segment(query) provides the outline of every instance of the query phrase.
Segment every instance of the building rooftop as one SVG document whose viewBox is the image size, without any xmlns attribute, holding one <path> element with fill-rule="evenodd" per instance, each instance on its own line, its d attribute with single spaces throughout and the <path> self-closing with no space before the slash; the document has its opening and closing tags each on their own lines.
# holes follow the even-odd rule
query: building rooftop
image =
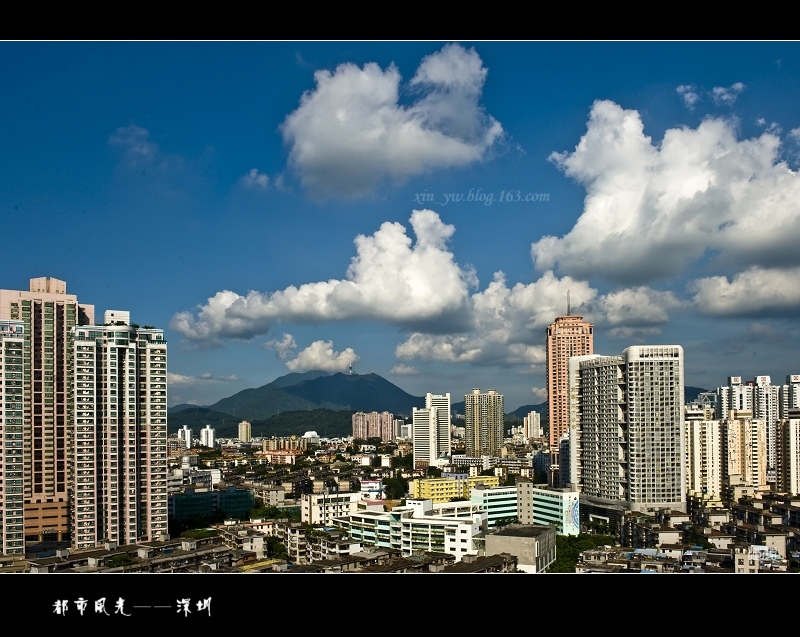
<svg viewBox="0 0 800 637">
<path fill-rule="evenodd" d="M 544 525 L 533 525 L 511 524 L 495 530 L 492 534 L 501 536 L 522 537 L 537 537 L 544 533 L 554 530 L 555 527 Z"/>
</svg>

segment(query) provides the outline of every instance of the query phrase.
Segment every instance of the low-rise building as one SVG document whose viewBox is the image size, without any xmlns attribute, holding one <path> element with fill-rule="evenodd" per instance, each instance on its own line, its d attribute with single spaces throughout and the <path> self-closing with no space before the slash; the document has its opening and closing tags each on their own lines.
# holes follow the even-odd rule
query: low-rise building
<svg viewBox="0 0 800 637">
<path fill-rule="evenodd" d="M 362 499 L 362 493 L 350 492 L 339 493 L 303 494 L 301 501 L 301 522 L 308 524 L 318 524 L 327 525 L 331 524 L 335 518 L 346 516 L 356 511 L 357 505 Z"/>
<path fill-rule="evenodd" d="M 487 556 L 497 555 L 506 553 L 517 557 L 517 569 L 529 573 L 543 573 L 556 560 L 556 531 L 554 526 L 510 524 L 485 535 L 485 551 Z"/>
<path fill-rule="evenodd" d="M 423 478 L 415 480 L 408 486 L 414 498 L 424 500 L 430 499 L 434 502 L 447 502 L 460 498 L 466 499 L 470 497 L 472 489 L 480 485 L 492 487 L 498 487 L 500 483 L 498 476 L 470 476 L 466 472 L 437 478 Z"/>
<path fill-rule="evenodd" d="M 424 551 L 443 552 L 454 556 L 458 561 L 466 555 L 478 555 L 476 540 L 484 535 L 486 527 L 486 513 L 468 502 L 445 503 L 436 508 L 431 500 L 410 500 L 405 506 L 395 507 L 390 511 L 368 510 L 359 510 L 346 517 L 334 520 L 334 524 L 341 528 L 351 537 L 367 545 L 400 550 L 405 557 Z"/>
</svg>

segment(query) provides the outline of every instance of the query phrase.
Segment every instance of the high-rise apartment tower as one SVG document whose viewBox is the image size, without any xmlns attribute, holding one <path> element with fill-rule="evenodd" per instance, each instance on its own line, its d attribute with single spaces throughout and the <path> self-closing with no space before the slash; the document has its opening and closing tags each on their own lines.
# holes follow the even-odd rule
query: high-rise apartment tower
<svg viewBox="0 0 800 637">
<path fill-rule="evenodd" d="M 80 305 L 76 296 L 66 293 L 66 282 L 54 278 L 41 277 L 30 279 L 29 291 L 0 290 L 0 320 L 20 320 L 23 325 L 23 346 L 20 356 L 14 356 L 14 386 L 22 392 L 13 394 L 20 399 L 7 403 L 3 412 L 4 425 L 14 426 L 14 444 L 20 443 L 21 457 L 15 456 L 14 466 L 22 466 L 21 470 L 9 470 L 7 466 L 0 468 L 0 489 L 5 491 L 5 480 L 12 480 L 13 497 L 22 496 L 25 539 L 33 541 L 50 540 L 65 541 L 69 532 L 68 475 L 68 448 L 71 437 L 72 415 L 71 395 L 73 378 L 73 327 L 94 322 L 94 305 Z"/>
<path fill-rule="evenodd" d="M 581 435 L 570 438 L 571 480 L 581 493 L 581 501 L 600 506 L 617 504 L 629 509 L 645 511 L 668 508 L 686 511 L 686 493 L 684 409 L 684 349 L 678 345 L 630 346 L 619 356 L 587 356 L 573 361 L 573 419 Z"/>
<path fill-rule="evenodd" d="M 557 448 L 560 438 L 569 431 L 569 420 L 568 399 L 569 389 L 568 366 L 569 358 L 573 356 L 593 355 L 593 325 L 583 320 L 582 316 L 558 316 L 547 329 L 546 352 L 547 382 L 549 421 L 549 440 L 551 452 Z"/>
<path fill-rule="evenodd" d="M 480 388 L 474 388 L 471 393 L 465 395 L 465 451 L 468 456 L 497 456 L 503 441 L 504 418 L 504 397 L 495 390 L 490 388 L 486 393 L 481 393 Z"/>
<path fill-rule="evenodd" d="M 414 468 L 424 468 L 435 465 L 437 458 L 444 456 L 451 457 L 451 435 L 450 426 L 451 422 L 450 409 L 451 404 L 449 393 L 441 395 L 426 393 L 426 405 L 424 409 L 413 408 L 412 430 L 414 463 Z"/>
<path fill-rule="evenodd" d="M 74 391 L 71 396 L 75 417 L 72 445 L 72 544 L 74 549 L 92 549 L 110 541 L 120 545 L 168 538 L 167 473 L 167 345 L 161 329 L 131 325 L 128 311 L 106 311 L 103 325 L 89 325 L 75 328 Z"/>
</svg>

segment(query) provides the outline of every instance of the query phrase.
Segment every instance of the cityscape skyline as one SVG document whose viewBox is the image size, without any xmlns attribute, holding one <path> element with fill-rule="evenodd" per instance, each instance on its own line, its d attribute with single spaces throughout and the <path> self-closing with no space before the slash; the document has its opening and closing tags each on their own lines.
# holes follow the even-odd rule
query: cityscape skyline
<svg viewBox="0 0 800 637">
<path fill-rule="evenodd" d="M 169 403 L 208 404 L 297 370 L 376 372 L 415 396 L 434 389 L 460 398 L 474 387 L 497 387 L 509 410 L 546 401 L 545 328 L 568 308 L 595 326 L 594 351 L 617 352 L 633 344 L 680 343 L 685 351 L 685 385 L 714 389 L 732 375 L 781 379 L 797 370 L 800 259 L 794 249 L 798 215 L 800 50 L 795 42 L 725 43 L 479 42 L 120 43 L 4 42 L 0 76 L 10 91 L 0 103 L 4 148 L 0 211 L 33 227 L 4 242 L 11 269 L 0 288 L 25 291 L 31 277 L 52 277 L 66 282 L 70 293 L 100 311 L 127 307 L 140 323 L 161 327 L 170 346 Z M 138 237 L 136 258 L 121 264 L 114 235 Z"/>
</svg>

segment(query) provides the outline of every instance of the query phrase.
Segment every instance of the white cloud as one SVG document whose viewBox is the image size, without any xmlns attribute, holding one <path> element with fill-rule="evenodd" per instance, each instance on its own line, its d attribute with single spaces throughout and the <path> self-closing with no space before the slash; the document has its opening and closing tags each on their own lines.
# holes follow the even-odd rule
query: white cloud
<svg viewBox="0 0 800 637">
<path fill-rule="evenodd" d="M 693 302 L 701 313 L 719 316 L 756 316 L 766 313 L 797 312 L 800 308 L 800 268 L 774 269 L 754 267 L 737 274 L 730 280 L 724 276 L 716 276 L 697 279 L 690 286 L 690 290 L 694 292 Z"/>
<path fill-rule="evenodd" d="M 596 304 L 596 311 L 608 325 L 619 325 L 634 326 L 666 323 L 669 319 L 668 310 L 681 307 L 683 304 L 673 293 L 655 290 L 645 287 L 618 289 L 599 298 Z"/>
<path fill-rule="evenodd" d="M 540 387 L 531 387 L 531 391 L 536 398 L 541 401 L 548 401 L 548 393 L 546 388 Z"/>
<path fill-rule="evenodd" d="M 196 382 L 197 379 L 193 377 L 175 373 L 171 372 L 167 372 L 167 378 L 169 385 L 176 385 L 183 384 L 191 382 Z"/>
<path fill-rule="evenodd" d="M 443 223 L 435 211 L 416 210 L 409 220 L 417 239 L 414 244 L 401 224 L 387 222 L 372 236 L 359 235 L 355 240 L 357 254 L 351 261 L 345 280 L 309 283 L 271 293 L 249 292 L 245 297 L 228 290 L 219 292 L 198 308 L 196 316 L 189 312 L 180 312 L 173 317 L 170 326 L 191 342 L 205 346 L 220 345 L 223 338 L 249 339 L 266 333 L 275 321 L 313 322 L 352 319 L 371 319 L 407 327 L 446 331 L 464 325 L 469 303 L 469 288 L 478 284 L 473 269 L 460 267 L 446 246 L 455 230 L 454 226 Z"/>
<path fill-rule="evenodd" d="M 795 128 L 789 131 L 789 136 L 792 140 L 796 142 L 800 142 L 800 128 Z"/>
<path fill-rule="evenodd" d="M 173 386 L 204 385 L 210 382 L 234 382 L 241 379 L 234 374 L 215 378 L 212 373 L 208 372 L 201 374 L 197 377 L 168 372 L 168 385 Z"/>
<path fill-rule="evenodd" d="M 587 191 L 583 212 L 572 230 L 563 237 L 545 236 L 532 245 L 532 256 L 539 271 L 555 269 L 583 280 L 596 276 L 628 284 L 640 284 L 681 274 L 689 264 L 707 254 L 715 257 L 720 264 L 788 266 L 800 264 L 800 252 L 795 249 L 800 239 L 800 177 L 778 158 L 780 137 L 766 132 L 757 138 L 738 141 L 733 123 L 720 119 L 707 118 L 695 129 L 686 127 L 667 130 L 659 146 L 645 135 L 639 112 L 624 109 L 609 100 L 594 103 L 586 132 L 573 152 L 553 153 L 550 159 L 569 176 L 583 184 Z"/>
<path fill-rule="evenodd" d="M 299 174 L 303 186 L 316 196 L 358 197 L 371 193 L 385 180 L 400 183 L 409 177 L 437 169 L 460 166 L 481 160 L 503 132 L 500 124 L 485 113 L 479 102 L 487 73 L 476 51 L 453 44 L 423 59 L 409 86 L 423 94 L 410 106 L 400 105 L 401 75 L 393 64 L 383 71 L 376 63 L 368 63 L 362 69 L 351 63 L 342 64 L 332 73 L 324 69 L 315 73 L 316 88 L 303 94 L 299 107 L 287 117 L 281 128 L 284 140 L 290 146 L 289 163 Z"/>
<path fill-rule="evenodd" d="M 740 82 L 737 82 L 729 87 L 714 87 L 712 90 L 712 97 L 717 104 L 731 105 L 735 103 L 739 96 L 744 90 L 746 88 L 744 84 Z"/>
<path fill-rule="evenodd" d="M 681 96 L 686 107 L 693 110 L 696 105 L 701 99 L 696 87 L 692 85 L 681 85 L 676 88 L 676 90 Z"/>
<path fill-rule="evenodd" d="M 158 145 L 151 141 L 147 130 L 134 124 L 118 128 L 109 138 L 109 144 L 122 148 L 130 160 L 153 160 L 159 153 Z"/>
<path fill-rule="evenodd" d="M 575 311 L 585 306 L 596 297 L 596 291 L 586 283 L 569 278 L 557 279 L 552 272 L 545 272 L 537 282 L 529 284 L 518 283 L 509 289 L 503 273 L 499 271 L 486 289 L 472 295 L 472 328 L 468 334 L 437 335 L 415 332 L 395 348 L 395 355 L 400 359 L 435 360 L 449 362 L 463 362 L 484 365 L 538 365 L 544 362 L 544 329 L 556 316 L 566 313 L 568 291 Z"/>
<path fill-rule="evenodd" d="M 320 370 L 334 372 L 346 371 L 349 366 L 360 358 L 351 347 L 339 352 L 334 351 L 332 341 L 318 341 L 314 342 L 308 347 L 300 352 L 295 358 L 286 361 L 286 367 L 293 372 L 300 372 L 314 370 Z"/>
<path fill-rule="evenodd" d="M 288 356 L 292 354 L 294 350 L 297 346 L 294 338 L 291 334 L 283 333 L 281 341 L 271 340 L 263 344 L 264 348 L 273 349 L 276 353 L 277 357 L 281 360 L 285 360 Z"/>
<path fill-rule="evenodd" d="M 684 307 L 687 303 L 679 300 L 673 293 L 641 287 L 616 290 L 600 296 L 588 283 L 567 277 L 559 279 L 549 270 L 533 283 L 508 286 L 503 273 L 498 271 L 487 288 L 472 295 L 472 328 L 467 333 L 438 335 L 415 332 L 395 348 L 395 356 L 404 360 L 437 361 L 481 365 L 526 366 L 535 372 L 545 361 L 545 329 L 558 316 L 567 314 L 567 292 L 570 296 L 572 315 L 583 315 L 590 322 L 610 328 L 610 337 L 638 337 L 660 333 L 659 325 L 669 321 L 668 311 Z"/>
<path fill-rule="evenodd" d="M 269 185 L 269 178 L 267 174 L 261 172 L 257 169 L 253 168 L 240 179 L 245 186 L 260 189 L 267 189 Z"/>
<path fill-rule="evenodd" d="M 417 369 L 412 366 L 402 364 L 398 364 L 391 369 L 389 373 L 396 375 L 415 375 L 419 373 Z"/>
</svg>

